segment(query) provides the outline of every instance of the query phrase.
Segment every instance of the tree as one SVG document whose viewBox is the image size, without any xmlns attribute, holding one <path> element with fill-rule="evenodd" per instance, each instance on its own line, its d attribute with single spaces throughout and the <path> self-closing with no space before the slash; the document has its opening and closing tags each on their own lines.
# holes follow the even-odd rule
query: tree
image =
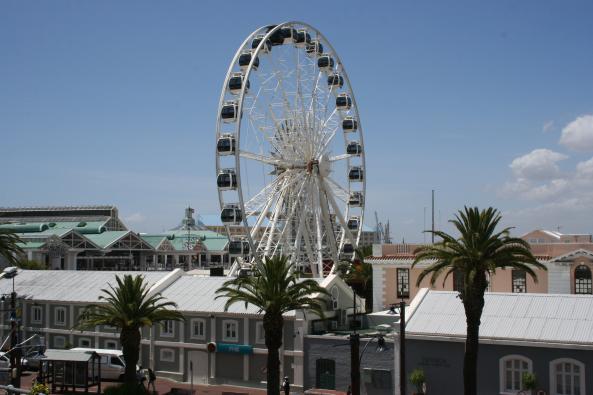
<svg viewBox="0 0 593 395">
<path fill-rule="evenodd" d="M 106 325 L 118 328 L 120 332 L 120 341 L 122 345 L 125 364 L 124 382 L 133 383 L 136 379 L 136 366 L 138 361 L 141 337 L 140 328 L 170 320 L 180 321 L 184 318 L 178 311 L 173 310 L 176 306 L 175 302 L 164 301 L 164 297 L 159 294 L 149 295 L 149 287 L 142 276 L 124 275 L 123 278 L 116 276 L 117 287 L 113 287 L 110 283 L 108 289 L 102 289 L 103 295 L 99 296 L 99 300 L 105 303 L 88 305 L 78 319 L 77 329 L 84 329 L 93 328 L 98 325 Z"/>
<path fill-rule="evenodd" d="M 432 286 L 440 276 L 445 273 L 444 281 L 456 270 L 463 278 L 463 288 L 458 292 L 465 311 L 467 328 L 464 361 L 464 395 L 477 395 L 477 363 L 479 340 L 479 327 L 484 304 L 484 294 L 488 285 L 487 274 L 494 275 L 496 270 L 509 268 L 524 271 L 537 281 L 537 277 L 532 267 L 546 270 L 545 266 L 537 261 L 531 252 L 529 244 L 522 239 L 510 237 L 510 228 L 505 228 L 500 231 L 495 230 L 502 218 L 497 210 L 491 207 L 481 211 L 476 207 L 472 208 L 465 207 L 463 211 L 459 211 L 451 222 L 461 235 L 457 239 L 442 231 L 426 231 L 443 239 L 438 243 L 418 248 L 415 252 L 415 259 L 412 267 L 422 262 L 428 262 L 428 266 L 419 275 L 417 285 L 430 274 L 430 282 Z"/>
<path fill-rule="evenodd" d="M 11 266 L 16 266 L 20 260 L 20 256 L 24 253 L 22 249 L 18 244 L 23 242 L 19 236 L 12 231 L 7 229 L 0 229 L 0 256 L 4 258 Z"/>
<path fill-rule="evenodd" d="M 367 311 L 372 311 L 372 265 L 365 262 L 365 258 L 372 255 L 372 246 L 364 246 L 359 248 L 355 249 L 355 257 L 350 261 L 343 261 L 343 263 L 338 266 L 338 271 L 342 273 L 341 276 L 350 286 L 358 288 L 358 292 L 361 297 L 365 298 L 365 304 Z"/>
<path fill-rule="evenodd" d="M 216 292 L 220 295 L 216 298 L 228 298 L 225 304 L 225 312 L 233 303 L 243 302 L 246 307 L 250 304 L 258 308 L 260 313 L 264 311 L 263 326 L 265 334 L 265 343 L 268 350 L 267 359 L 267 393 L 274 395 L 280 392 L 279 349 L 282 345 L 283 323 L 284 325 L 283 314 L 293 310 L 308 309 L 323 318 L 323 301 L 318 298 L 316 294 L 327 295 L 327 291 L 314 280 L 300 280 L 298 271 L 293 270 L 293 265 L 289 263 L 289 258 L 284 256 L 269 257 L 254 265 L 252 276 L 238 277 L 225 282 Z"/>
</svg>

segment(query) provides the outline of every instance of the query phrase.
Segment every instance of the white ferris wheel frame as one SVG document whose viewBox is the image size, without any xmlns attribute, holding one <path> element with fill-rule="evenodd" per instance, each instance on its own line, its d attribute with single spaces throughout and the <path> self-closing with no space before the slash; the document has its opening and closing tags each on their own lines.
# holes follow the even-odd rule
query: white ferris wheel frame
<svg viewBox="0 0 593 395">
<path fill-rule="evenodd" d="M 362 173 L 361 188 L 355 189 L 363 196 L 359 205 L 358 228 L 354 233 L 350 231 L 347 224 L 351 207 L 348 201 L 352 188 L 350 179 L 345 189 L 329 177 L 321 177 L 318 169 L 315 179 L 316 191 L 312 182 L 303 182 L 298 190 L 297 199 L 303 193 L 320 206 L 321 216 L 317 215 L 315 219 L 317 223 L 316 234 L 317 246 L 311 246 L 309 236 L 301 232 L 310 233 L 309 229 L 304 229 L 305 215 L 298 219 L 294 249 L 297 253 L 291 255 L 291 262 L 310 266 L 313 276 L 323 277 L 324 271 L 323 264 L 328 255 L 333 261 L 331 272 L 334 272 L 341 258 L 340 253 L 343 246 L 348 240 L 354 249 L 358 244 L 363 230 L 367 172 L 364 147 L 364 137 L 361 119 L 352 86 L 345 68 L 337 52 L 324 35 L 312 26 L 302 22 L 292 21 L 279 24 L 271 29 L 267 26 L 260 27 L 246 38 L 236 52 L 229 66 L 222 88 L 218 107 L 216 136 L 217 140 L 224 134 L 223 129 L 224 122 L 220 114 L 229 92 L 229 81 L 237 67 L 239 58 L 247 49 L 252 51 L 250 63 L 243 73 L 243 81 L 249 81 L 252 71 L 257 72 L 253 63 L 262 56 L 272 56 L 265 53 L 264 49 L 272 35 L 279 30 L 286 27 L 304 29 L 328 48 L 324 52 L 329 53 L 336 61 L 332 70 L 337 70 L 344 79 L 343 92 L 348 93 L 353 103 L 349 113 L 354 114 L 357 124 L 356 131 L 361 150 L 358 155 L 344 154 L 326 158 L 330 161 L 347 160 L 347 169 L 351 169 L 350 159 L 356 156 L 360 159 L 360 166 Z M 256 223 L 251 226 L 248 222 L 249 217 L 245 203 L 241 178 L 241 158 L 254 160 L 271 165 L 277 164 L 273 157 L 242 151 L 241 137 L 243 108 L 247 84 L 242 82 L 240 92 L 234 96 L 238 105 L 235 115 L 234 128 L 235 147 L 234 160 L 236 182 L 237 204 L 241 211 L 242 237 L 249 242 L 251 256 L 258 262 L 263 256 L 271 256 L 279 253 L 278 248 L 287 226 L 282 231 L 278 244 L 272 245 L 277 220 L 285 197 L 284 191 L 301 178 L 299 174 L 287 169 L 259 192 L 253 195 L 252 200 L 262 193 L 264 198 L 266 188 L 280 188 L 278 198 L 268 197 Z M 263 252 L 260 245 L 266 234 L 267 228 L 257 244 L 254 239 L 274 202 L 276 207 L 271 220 L 271 228 Z M 333 208 L 335 218 L 340 226 L 339 239 L 325 235 L 330 246 L 322 246 L 322 226 L 330 225 L 332 234 L 336 233 L 329 217 L 329 208 Z M 317 262 L 298 262 L 298 253 L 302 247 L 309 258 L 317 256 Z M 335 199 L 333 189 L 345 196 L 346 201 L 345 210 L 341 209 Z M 216 172 L 217 176 L 223 170 L 220 153 L 216 149 Z M 217 188 L 221 211 L 226 205 L 223 196 L 223 189 Z M 251 46 L 252 40 L 259 35 L 265 35 L 254 50 Z M 237 238 L 230 230 L 232 225 L 224 224 L 230 241 Z M 337 133 L 338 126 L 320 151 L 328 145 Z M 344 132 L 344 146 L 349 143 Z M 295 44 L 287 44 L 295 46 L 294 50 L 299 51 Z M 327 197 L 327 201 L 322 202 L 323 196 Z M 338 120 L 344 120 L 341 113 Z M 293 205 L 292 211 L 296 209 L 297 205 Z M 339 112 L 337 108 L 332 112 Z M 300 246 L 302 239 L 304 246 Z M 319 76 L 323 75 L 320 69 Z"/>
</svg>

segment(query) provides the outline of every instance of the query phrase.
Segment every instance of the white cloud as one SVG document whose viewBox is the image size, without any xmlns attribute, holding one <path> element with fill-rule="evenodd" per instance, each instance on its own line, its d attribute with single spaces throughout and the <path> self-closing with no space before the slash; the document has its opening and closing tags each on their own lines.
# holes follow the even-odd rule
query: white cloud
<svg viewBox="0 0 593 395">
<path fill-rule="evenodd" d="M 562 130 L 562 134 L 559 143 L 571 149 L 576 151 L 589 152 L 593 151 L 593 115 L 585 115 L 579 117 L 570 123 Z"/>
<path fill-rule="evenodd" d="M 547 149 L 536 149 L 529 153 L 514 159 L 510 165 L 510 167 L 515 177 L 519 179 L 536 180 L 545 180 L 557 178 L 561 171 L 556 163 L 567 158 L 567 156 Z"/>
<path fill-rule="evenodd" d="M 546 133 L 549 132 L 553 129 L 554 125 L 554 121 L 552 120 L 545 122 L 542 127 L 542 132 Z"/>
<path fill-rule="evenodd" d="M 576 176 L 581 179 L 585 179 L 585 180 L 593 182 L 593 158 L 583 162 L 579 162 L 576 167 L 577 173 L 576 171 Z"/>
<path fill-rule="evenodd" d="M 143 222 L 146 218 L 143 214 L 139 213 L 134 213 L 124 217 L 124 221 L 126 222 L 133 223 L 139 223 Z"/>
</svg>

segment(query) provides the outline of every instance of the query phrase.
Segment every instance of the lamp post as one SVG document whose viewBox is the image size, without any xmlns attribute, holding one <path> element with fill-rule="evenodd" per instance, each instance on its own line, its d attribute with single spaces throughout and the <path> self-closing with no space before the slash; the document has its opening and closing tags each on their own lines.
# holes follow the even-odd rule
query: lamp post
<svg viewBox="0 0 593 395">
<path fill-rule="evenodd" d="M 20 383 L 21 355 L 22 353 L 20 347 L 18 347 L 18 323 L 16 311 L 16 300 L 17 296 L 15 289 L 14 279 L 18 272 L 17 267 L 6 267 L 2 273 L 2 278 L 12 278 L 12 292 L 8 295 L 2 295 L 2 300 L 6 300 L 6 296 L 10 296 L 10 319 L 11 323 L 10 346 L 12 351 L 10 353 L 11 380 L 11 384 L 20 389 Z"/>
<path fill-rule="evenodd" d="M 406 377 L 405 354 L 405 309 L 404 292 L 403 294 L 404 288 L 403 284 L 402 284 L 400 293 L 401 297 L 399 310 L 400 314 L 400 326 L 399 341 L 400 351 L 399 356 L 400 378 L 400 395 L 406 395 Z"/>
<path fill-rule="evenodd" d="M 352 287 L 353 295 L 353 319 L 352 324 L 353 328 L 353 332 L 350 336 L 351 364 L 351 395 L 360 395 L 360 360 L 359 356 L 360 338 L 359 334 L 356 331 L 358 323 L 356 319 L 356 294 Z"/>
</svg>

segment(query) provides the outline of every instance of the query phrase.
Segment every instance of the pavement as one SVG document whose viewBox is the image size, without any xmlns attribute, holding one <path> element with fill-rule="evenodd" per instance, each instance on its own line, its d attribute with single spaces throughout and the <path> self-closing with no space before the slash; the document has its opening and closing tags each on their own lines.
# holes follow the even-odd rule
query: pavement
<svg viewBox="0 0 593 395">
<path fill-rule="evenodd" d="M 265 389 L 259 389 L 228 385 L 213 385 L 195 384 L 193 387 L 193 393 L 203 395 L 266 395 Z M 163 378 L 157 378 L 155 383 L 156 391 L 152 395 L 164 395 L 169 393 L 176 394 L 191 394 L 191 385 L 186 383 L 181 383 Z M 23 372 L 21 379 L 21 388 L 26 389 L 30 389 L 36 376 L 36 372 Z M 108 387 L 119 384 L 118 382 L 108 381 L 103 381 L 101 385 L 103 390 Z M 96 391 L 96 387 L 92 387 L 89 393 L 91 394 Z M 186 390 L 187 392 L 174 391 L 176 390 Z M 85 390 L 80 390 L 79 393 L 83 394 Z"/>
<path fill-rule="evenodd" d="M 193 384 L 193 394 L 200 395 L 266 395 L 266 389 L 258 389 L 254 388 L 229 385 L 215 385 Z M 155 383 L 156 391 L 151 395 L 161 395 L 172 394 L 187 395 L 191 394 L 191 385 L 187 383 L 181 383 L 171 380 L 163 378 L 157 378 Z M 30 389 L 33 381 L 36 376 L 36 372 L 23 372 L 21 380 L 21 388 L 26 389 Z M 313 389 L 305 392 L 305 394 L 318 395 L 345 395 L 345 392 L 328 390 L 317 390 Z M 101 385 L 103 390 L 108 387 L 119 384 L 118 382 L 108 381 L 103 381 Z M 88 394 L 93 394 L 96 389 L 94 386 Z M 301 392 L 291 392 L 292 395 L 297 394 L 303 394 Z M 81 390 L 76 393 L 84 394 L 85 391 Z"/>
</svg>

